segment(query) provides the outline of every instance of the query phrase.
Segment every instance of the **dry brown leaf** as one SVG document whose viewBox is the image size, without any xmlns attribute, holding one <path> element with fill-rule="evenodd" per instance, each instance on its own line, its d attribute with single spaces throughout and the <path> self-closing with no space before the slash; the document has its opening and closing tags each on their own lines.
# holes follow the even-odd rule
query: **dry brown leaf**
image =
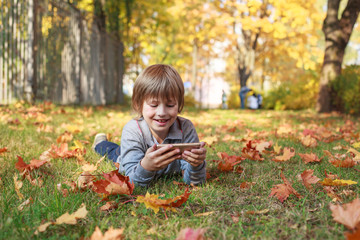
<svg viewBox="0 0 360 240">
<path fill-rule="evenodd" d="M 214 214 L 212 213 L 216 213 L 213 211 L 209 211 L 211 212 L 207 212 L 195 214 L 193 215 L 197 217 L 204 216 L 208 216 Z"/>
<path fill-rule="evenodd" d="M 310 184 L 314 184 L 317 183 L 320 179 L 317 177 L 313 175 L 314 171 L 315 170 L 309 169 L 307 170 L 306 170 L 301 174 L 301 178 L 304 185 L 307 189 L 312 189 L 312 185 Z"/>
<path fill-rule="evenodd" d="M 277 156 L 273 159 L 272 160 L 276 162 L 282 162 L 287 161 L 294 156 L 295 156 L 295 150 L 293 148 L 289 148 L 285 147 L 283 151 L 283 155 Z"/>
<path fill-rule="evenodd" d="M 26 206 L 33 202 L 33 200 L 31 196 L 30 198 L 29 198 L 17 207 L 18 211 L 22 211 L 25 207 Z"/>
<path fill-rule="evenodd" d="M 16 193 L 20 200 L 24 199 L 24 197 L 23 195 L 20 191 L 21 187 L 22 189 L 23 183 L 21 180 L 18 180 L 17 175 L 16 173 L 13 178 L 14 180 L 14 185 Z"/>
<path fill-rule="evenodd" d="M 63 223 L 67 224 L 71 224 L 73 225 L 77 223 L 77 219 L 80 219 L 85 218 L 88 212 L 86 209 L 86 208 L 85 204 L 82 204 L 82 205 L 77 211 L 72 214 L 66 213 L 61 216 L 58 218 L 56 220 L 55 224 L 63 224 Z"/>
<path fill-rule="evenodd" d="M 285 184 L 278 184 L 274 186 L 271 190 L 269 197 L 274 196 L 275 196 L 282 202 L 283 202 L 288 198 L 290 194 L 293 194 L 299 198 L 302 198 L 302 196 L 294 189 L 290 183 L 285 177 L 282 171 L 281 173 L 281 178 L 283 179 L 284 183 Z"/>
<path fill-rule="evenodd" d="M 304 146 L 309 147 L 316 147 L 317 145 L 317 140 L 309 135 L 304 136 L 306 137 L 302 137 L 301 136 L 300 141 Z"/>
<path fill-rule="evenodd" d="M 340 205 L 335 205 L 330 203 L 330 210 L 332 211 L 332 215 L 335 221 L 346 226 L 349 230 L 354 230 L 356 226 L 360 223 L 360 199 L 358 198 L 356 199 L 355 199 L 351 202 L 346 204 Z"/>
<path fill-rule="evenodd" d="M 119 240 L 124 239 L 123 233 L 124 229 L 125 228 L 117 229 L 113 229 L 113 227 L 110 227 L 104 234 L 104 236 L 98 226 L 96 226 L 95 230 L 91 236 L 90 240 Z"/>
<path fill-rule="evenodd" d="M 317 155 L 313 153 L 307 154 L 308 153 L 303 154 L 299 153 L 298 154 L 304 162 L 305 164 L 313 162 L 319 162 L 324 158 L 322 157 L 319 159 Z"/>
<path fill-rule="evenodd" d="M 38 227 L 34 234 L 36 235 L 40 232 L 42 232 L 46 231 L 47 227 L 51 225 L 65 224 L 69 224 L 74 225 L 77 223 L 77 219 L 80 219 L 85 218 L 88 212 L 86 209 L 86 208 L 85 204 L 82 204 L 80 208 L 75 212 L 72 214 L 70 214 L 67 212 L 56 219 L 56 221 L 51 221 L 43 224 Z"/>
</svg>

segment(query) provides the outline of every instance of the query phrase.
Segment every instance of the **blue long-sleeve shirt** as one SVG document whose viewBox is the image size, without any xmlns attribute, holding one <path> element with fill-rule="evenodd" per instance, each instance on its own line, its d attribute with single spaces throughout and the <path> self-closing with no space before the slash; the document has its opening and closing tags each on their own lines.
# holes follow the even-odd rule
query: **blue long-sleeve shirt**
<svg viewBox="0 0 360 240">
<path fill-rule="evenodd" d="M 156 143 L 154 138 L 146 122 L 143 118 L 136 120 L 134 119 L 130 121 L 124 126 L 121 137 L 121 154 L 116 161 L 120 163 L 120 167 L 119 171 L 124 173 L 127 176 L 136 184 L 142 186 L 147 186 L 152 181 L 163 175 L 180 174 L 183 172 L 183 180 L 188 184 L 197 184 L 204 183 L 206 179 L 206 162 L 196 167 L 193 166 L 184 160 L 182 159 L 176 160 L 169 164 L 166 168 L 156 171 L 148 171 L 141 166 L 140 161 L 144 158 L 146 151 Z M 200 142 L 194 126 L 190 120 L 178 116 L 177 119 L 169 129 L 169 132 L 166 138 L 164 139 L 163 144 L 180 143 L 189 143 Z"/>
</svg>

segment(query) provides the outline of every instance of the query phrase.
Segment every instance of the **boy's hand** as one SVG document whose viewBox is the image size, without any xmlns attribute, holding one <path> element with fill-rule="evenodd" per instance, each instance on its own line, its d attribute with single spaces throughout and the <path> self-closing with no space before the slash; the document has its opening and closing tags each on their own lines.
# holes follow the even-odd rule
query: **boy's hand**
<svg viewBox="0 0 360 240">
<path fill-rule="evenodd" d="M 203 147 L 205 146 L 205 142 L 201 142 L 201 144 L 200 148 L 196 149 L 192 149 L 191 151 L 186 150 L 182 155 L 182 158 L 188 162 L 193 166 L 196 167 L 202 164 L 204 161 L 206 157 L 206 154 L 207 150 Z"/>
<path fill-rule="evenodd" d="M 140 163 L 143 168 L 149 171 L 155 171 L 163 169 L 176 159 L 180 159 L 181 157 L 180 150 L 176 149 L 169 151 L 173 145 L 169 144 L 169 146 L 164 147 L 157 149 L 156 145 L 150 148 L 146 151 L 145 156 L 141 161 Z"/>
</svg>

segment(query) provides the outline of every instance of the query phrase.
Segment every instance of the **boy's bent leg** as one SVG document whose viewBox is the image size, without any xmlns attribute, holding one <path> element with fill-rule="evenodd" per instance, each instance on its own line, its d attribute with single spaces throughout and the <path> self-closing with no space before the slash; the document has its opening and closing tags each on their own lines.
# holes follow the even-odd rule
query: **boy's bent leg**
<svg viewBox="0 0 360 240">
<path fill-rule="evenodd" d="M 116 162 L 118 157 L 118 155 L 119 157 L 121 152 L 120 150 L 120 146 L 117 144 L 112 142 L 106 141 L 102 141 L 95 146 L 95 152 L 96 152 L 102 156 L 107 155 L 108 158 L 114 162 Z"/>
</svg>

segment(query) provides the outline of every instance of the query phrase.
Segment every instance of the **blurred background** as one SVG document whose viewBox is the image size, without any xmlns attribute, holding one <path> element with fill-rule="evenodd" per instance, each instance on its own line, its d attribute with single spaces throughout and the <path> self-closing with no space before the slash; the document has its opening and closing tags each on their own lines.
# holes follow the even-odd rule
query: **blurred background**
<svg viewBox="0 0 360 240">
<path fill-rule="evenodd" d="M 312 108 L 322 113 L 336 110 L 353 114 L 360 114 L 360 26 L 358 17 L 360 6 L 360 1 L 318 0 L 141 0 L 1 0 L 0 35 L 0 104 L 9 104 L 18 100 L 35 101 L 50 101 L 61 104 L 101 105 L 114 104 L 128 104 L 134 81 L 139 73 L 148 65 L 158 63 L 170 64 L 178 70 L 182 77 L 186 91 L 186 105 L 201 108 L 240 108 L 239 89 L 246 86 L 252 90 L 247 95 L 254 93 L 263 97 L 262 108 L 279 110 Z"/>
</svg>

